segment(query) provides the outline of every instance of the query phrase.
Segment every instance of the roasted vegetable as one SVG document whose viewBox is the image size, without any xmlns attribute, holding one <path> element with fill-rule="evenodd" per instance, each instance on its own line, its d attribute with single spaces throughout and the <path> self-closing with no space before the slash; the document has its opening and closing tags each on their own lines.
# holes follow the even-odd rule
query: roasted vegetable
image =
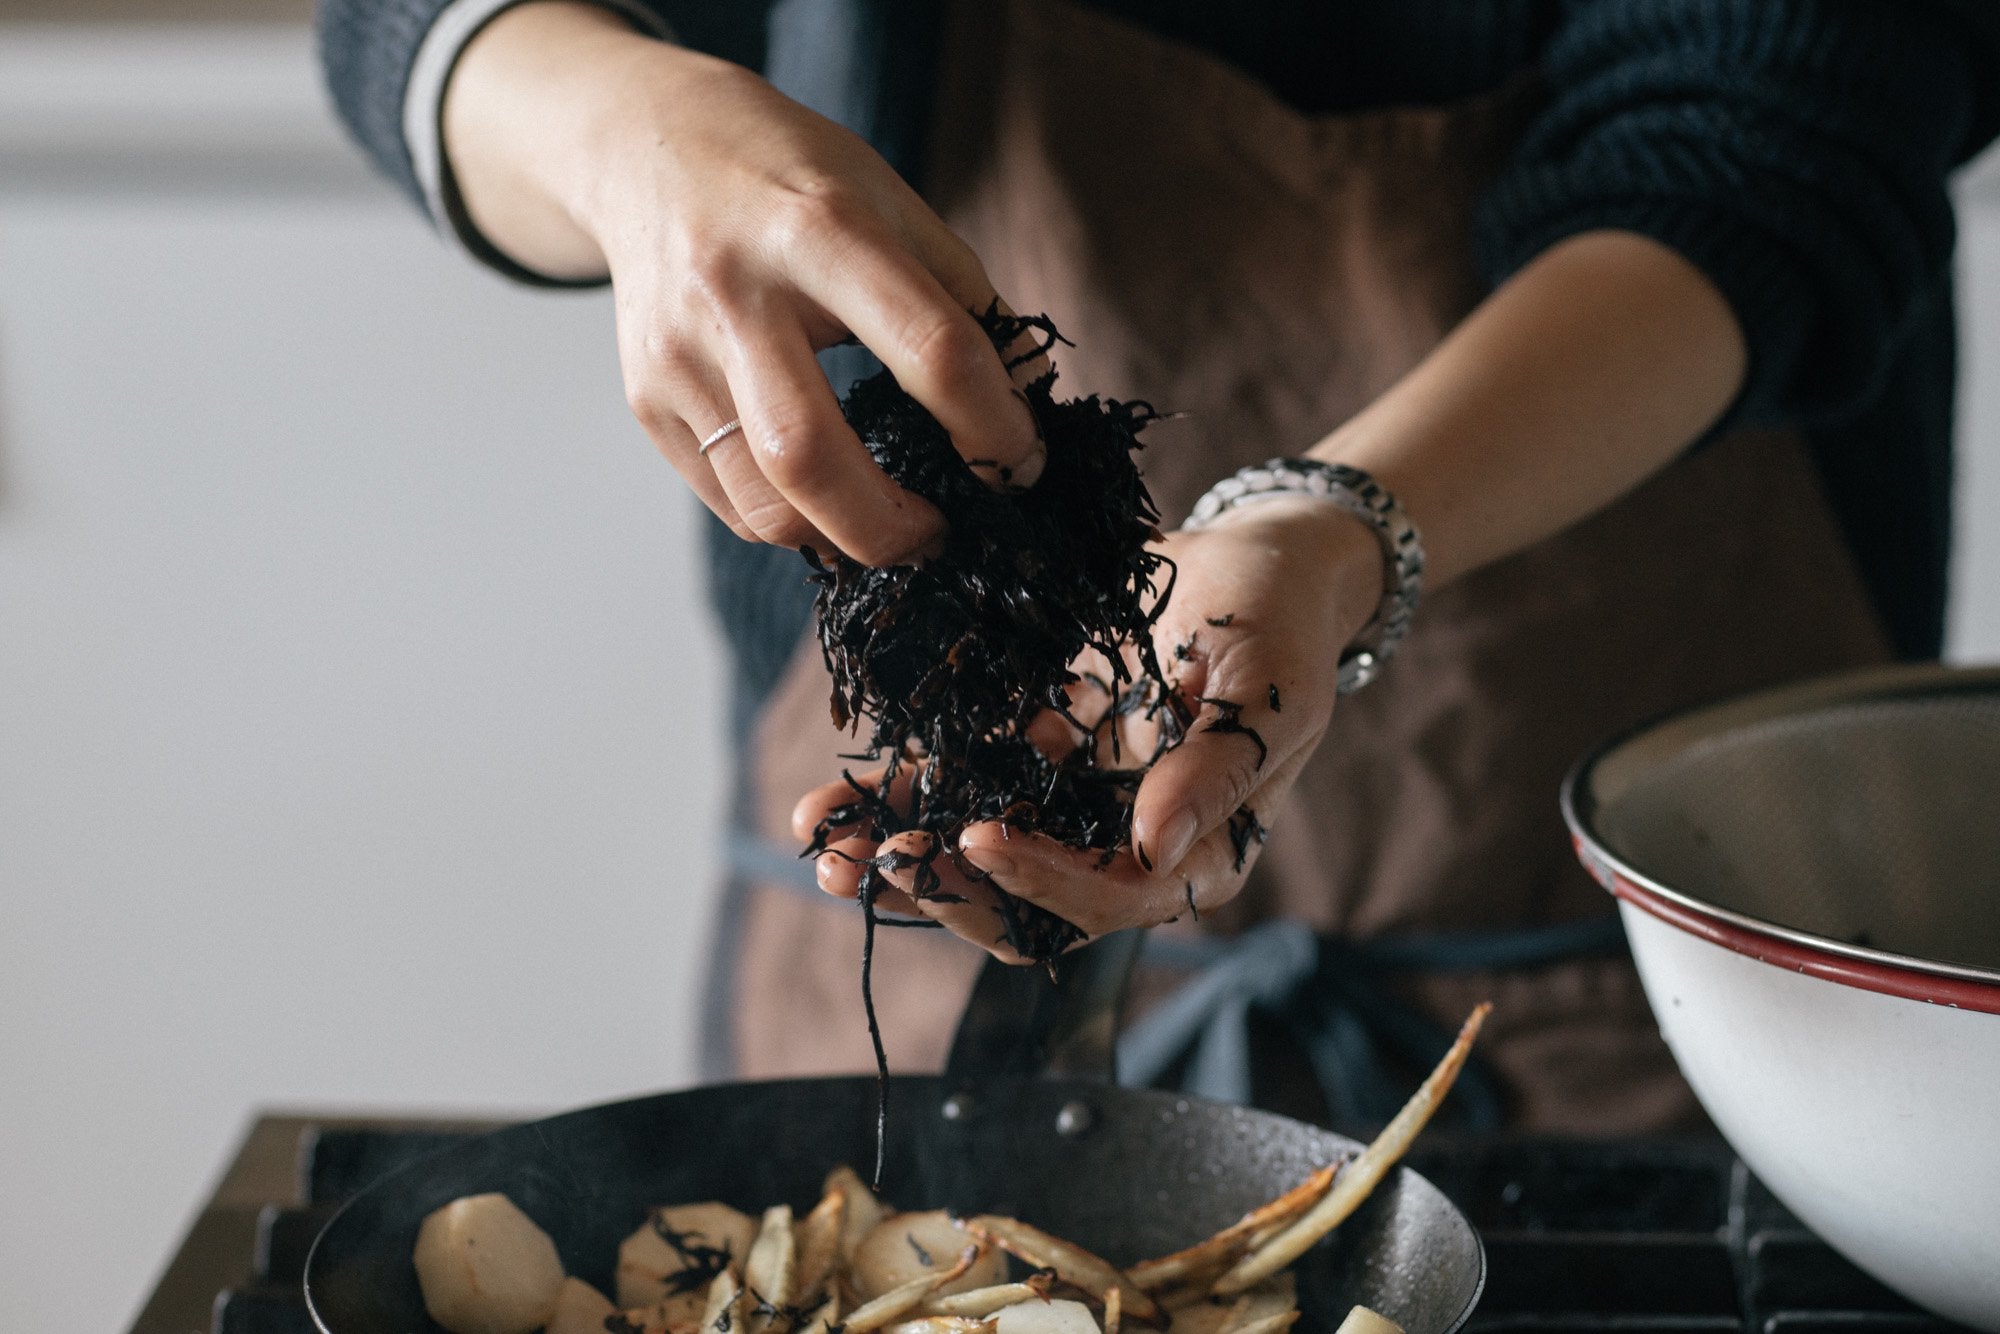
<svg viewBox="0 0 2000 1334">
<path fill-rule="evenodd" d="M 455 1334 L 527 1334 L 549 1323 L 564 1285 L 565 1273 L 552 1239 L 503 1194 L 491 1193 L 456 1199 L 426 1217 L 420 1226 L 413 1258 L 425 1305 L 433 1319 Z"/>
<path fill-rule="evenodd" d="M 1284 1334 L 1299 1316 L 1290 1264 L 1352 1213 L 1407 1150 L 1455 1080 L 1491 1007 L 1482 1004 L 1470 1015 L 1444 1058 L 1378 1138 L 1350 1160 L 1321 1167 L 1304 1181 L 1193 1246 L 1122 1269 L 1084 1248 L 1019 1219 L 993 1213 L 958 1220 L 945 1211 L 893 1213 L 845 1165 L 828 1174 L 820 1202 L 800 1221 L 783 1203 L 765 1210 L 760 1223 L 719 1202 L 656 1208 L 620 1248 L 619 1310 L 586 1284 L 565 1277 L 552 1240 L 502 1194 L 456 1200 L 423 1220 L 414 1257 L 427 1308 L 451 1334 L 527 1334 L 546 1325 L 548 1334 L 649 1334 L 1126 1334 L 1134 1321 L 1176 1334 Z M 1338 1334 L 1402 1334 L 1392 1321 L 1356 1306 Z M 1007 1253 L 1035 1268 L 1033 1274 L 1007 1282 Z"/>
</svg>

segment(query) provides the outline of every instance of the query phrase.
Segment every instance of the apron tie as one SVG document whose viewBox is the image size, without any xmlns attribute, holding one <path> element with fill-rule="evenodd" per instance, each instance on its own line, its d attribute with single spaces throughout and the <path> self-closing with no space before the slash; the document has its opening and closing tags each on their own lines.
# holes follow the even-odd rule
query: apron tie
<svg viewBox="0 0 2000 1334">
<path fill-rule="evenodd" d="M 1252 1095 L 1248 1020 L 1252 1012 L 1285 1015 L 1297 1008 L 1318 967 L 1317 940 L 1307 928 L 1292 919 L 1276 919 L 1255 925 L 1226 943 L 1227 948 L 1163 1001 L 1143 1022 L 1128 1029 L 1117 1039 L 1119 1082 L 1141 1087 L 1157 1085 L 1181 1059 L 1188 1059 L 1180 1090 L 1226 1102 L 1248 1104 Z"/>
<path fill-rule="evenodd" d="M 1349 940 L 1319 936 L 1289 918 L 1262 923 L 1231 939 L 1150 937 L 1144 958 L 1153 964 L 1197 968 L 1196 975 L 1121 1035 L 1118 1046 L 1120 1081 L 1137 1086 L 1169 1086 L 1199 1096 L 1244 1104 L 1252 1098 L 1248 1020 L 1253 1012 L 1274 1019 L 1309 1062 L 1334 1124 L 1354 1128 L 1384 1125 L 1409 1096 L 1404 1080 L 1391 1073 L 1391 1063 L 1426 1070 L 1442 1058 L 1454 1035 L 1394 993 L 1389 983 L 1396 972 L 1471 972 L 1529 968 L 1626 949 L 1621 919 L 1614 915 L 1540 927 L 1489 932 L 1439 932 Z M 1457 1083 L 1459 1118 L 1469 1131 L 1496 1131 L 1504 1118 L 1495 1074 L 1474 1054 Z"/>
<path fill-rule="evenodd" d="M 1298 920 L 1279 918 L 1256 924 L 1235 937 L 1148 935 L 1142 957 L 1145 964 L 1194 974 L 1117 1039 L 1119 1081 L 1130 1086 L 1165 1088 L 1244 1106 L 1252 1100 L 1250 1021 L 1254 1013 L 1274 1020 L 1307 1058 L 1335 1125 L 1356 1128 L 1384 1125 L 1408 1098 L 1407 1079 L 1391 1072 L 1396 1067 L 1429 1070 L 1443 1055 L 1454 1035 L 1397 995 L 1389 985 L 1395 973 L 1506 971 L 1621 953 L 1627 948 L 1621 919 L 1611 915 L 1552 925 L 1499 931 L 1418 933 L 1353 940 L 1318 936 Z M 813 865 L 791 848 L 740 830 L 726 844 L 732 884 L 781 886 L 822 905 L 830 900 L 817 886 Z M 1496 1131 L 1504 1120 L 1497 1078 L 1475 1053 L 1455 1085 L 1460 1119 L 1468 1130 Z"/>
</svg>

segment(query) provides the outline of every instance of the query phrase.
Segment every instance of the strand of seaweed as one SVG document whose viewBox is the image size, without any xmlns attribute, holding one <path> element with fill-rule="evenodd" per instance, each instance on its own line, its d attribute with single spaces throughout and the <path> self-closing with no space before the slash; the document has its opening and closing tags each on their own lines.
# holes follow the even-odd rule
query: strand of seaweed
<svg viewBox="0 0 2000 1334">
<path fill-rule="evenodd" d="M 1054 368 L 1046 365 L 1022 390 L 1047 446 L 1044 472 L 1034 488 L 993 487 L 983 475 L 997 470 L 960 457 L 944 428 L 885 371 L 856 383 L 843 400 L 843 413 L 876 462 L 900 485 L 936 506 L 948 523 L 940 552 L 917 565 L 869 567 L 837 554 L 823 561 L 808 549 L 822 655 L 831 677 L 833 721 L 863 735 L 859 756 L 884 765 L 872 784 L 844 774 L 853 795 L 820 821 L 803 856 L 827 855 L 831 840 L 853 832 L 876 842 L 914 829 L 931 835 L 922 854 L 889 852 L 863 864 L 859 898 L 865 922 L 862 987 L 880 1077 L 888 1070 L 871 998 L 875 927 L 903 923 L 876 911 L 890 871 L 913 871 L 915 898 L 947 898 L 936 860 L 946 856 L 970 879 L 981 875 L 957 856 L 957 835 L 968 825 L 991 820 L 1111 858 L 1130 843 L 1131 802 L 1146 768 L 1187 734 L 1197 703 L 1218 706 L 1214 730 L 1240 731 L 1264 746 L 1228 701 L 1183 699 L 1163 671 L 1151 633 L 1172 595 L 1175 567 L 1157 548 L 1159 513 L 1137 467 L 1141 431 L 1160 416 L 1149 404 L 1092 397 L 1057 400 Z M 994 884 L 998 906 L 995 938 L 1028 959 L 1047 963 L 1083 938 L 1077 927 Z M 981 320 L 1012 371 L 1045 357 L 1064 340 L 1048 317 L 1003 315 L 995 306 Z M 1029 738 L 1029 725 L 1047 710 L 1067 719 L 1079 742 L 1053 757 Z M 1138 712 L 1154 725 L 1152 754 L 1123 755 L 1119 724 Z M 1073 665 L 1093 650 L 1108 676 L 1081 678 Z M 1256 819 L 1231 830 L 1240 868 Z M 1077 715 L 1081 698 L 1102 700 L 1090 718 Z M 885 1104 L 878 1101 L 878 1178 Z"/>
</svg>

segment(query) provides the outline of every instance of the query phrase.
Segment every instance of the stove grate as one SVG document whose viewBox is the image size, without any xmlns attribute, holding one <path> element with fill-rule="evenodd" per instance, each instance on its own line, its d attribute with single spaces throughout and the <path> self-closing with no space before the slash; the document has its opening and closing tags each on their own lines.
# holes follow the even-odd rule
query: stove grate
<svg viewBox="0 0 2000 1334">
<path fill-rule="evenodd" d="M 1926 1315 L 1850 1265 L 1790 1215 L 1719 1141 L 1643 1139 L 1594 1141 L 1527 1139 L 1435 1139 L 1411 1155 L 1410 1163 L 1454 1199 L 1480 1231 L 1488 1252 L 1488 1285 L 1467 1334 L 1967 1334 L 1961 1328 Z M 315 1334 L 300 1288 L 310 1242 L 338 1204 L 389 1171 L 470 1136 L 429 1130 L 324 1128 L 307 1138 L 300 1167 L 307 1207 L 267 1209 L 260 1220 L 252 1282 L 217 1296 L 212 1334 Z"/>
</svg>

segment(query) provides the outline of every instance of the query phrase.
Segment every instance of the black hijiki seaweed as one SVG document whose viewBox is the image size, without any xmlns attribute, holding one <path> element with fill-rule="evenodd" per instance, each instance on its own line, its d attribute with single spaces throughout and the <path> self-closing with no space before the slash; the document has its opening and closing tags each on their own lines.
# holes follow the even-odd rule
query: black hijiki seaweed
<svg viewBox="0 0 2000 1334">
<path fill-rule="evenodd" d="M 1202 704 L 1213 706 L 1218 714 L 1201 730 L 1222 733 L 1242 734 L 1256 745 L 1258 752 L 1257 767 L 1261 769 L 1268 758 L 1268 747 L 1257 730 L 1241 722 L 1242 705 L 1225 699 L 1202 697 L 1197 701 Z M 1239 854 L 1238 865 L 1240 870 L 1241 858 Z M 1275 699 L 1275 686 L 1272 695 Z"/>
<path fill-rule="evenodd" d="M 729 1267 L 732 1260 L 731 1248 L 726 1239 L 720 1246 L 708 1246 L 692 1239 L 702 1235 L 694 1232 L 677 1230 L 666 1224 L 664 1210 L 655 1209 L 648 1217 L 648 1225 L 675 1253 L 683 1263 L 683 1269 L 666 1279 L 666 1295 L 675 1295 L 706 1287 L 708 1281 Z"/>
<path fill-rule="evenodd" d="M 1042 371 L 1022 390 L 1047 447 L 1045 470 L 1033 488 L 996 488 L 955 450 L 945 429 L 885 371 L 856 383 L 842 402 L 844 415 L 877 463 L 900 485 L 935 505 L 948 523 L 939 551 L 919 565 L 869 567 L 837 554 L 825 560 L 808 550 L 822 652 L 833 683 L 831 707 L 836 725 L 866 731 L 862 756 L 885 766 L 873 785 L 845 775 L 854 796 L 819 822 L 804 856 L 827 855 L 831 840 L 851 832 L 876 841 L 915 830 L 931 836 L 923 853 L 889 852 L 863 863 L 858 899 L 864 916 L 863 991 L 878 1070 L 886 1080 L 887 1062 L 871 999 L 875 927 L 908 924 L 876 910 L 890 872 L 915 871 L 912 898 L 949 902 L 936 861 L 945 856 L 965 877 L 993 884 L 998 906 L 996 937 L 1027 959 L 1047 963 L 1086 937 L 1076 926 L 1006 891 L 959 857 L 956 838 L 969 824 L 994 821 L 1111 859 L 1130 844 L 1131 803 L 1146 768 L 1187 734 L 1194 712 L 1166 677 L 1150 633 L 1172 594 L 1174 564 L 1157 550 L 1159 513 L 1137 470 L 1140 431 L 1159 416 L 1149 404 L 1099 398 L 1055 399 L 1053 368 Z M 1045 355 L 1063 339 L 1047 317 L 1002 315 L 993 307 L 981 321 L 1013 371 Z M 1028 725 L 1046 710 L 1062 716 L 1083 739 L 1070 753 L 1053 759 L 1028 738 Z M 1155 724 L 1157 744 L 1150 757 L 1121 756 L 1118 719 L 1136 712 Z M 1245 732 L 1263 750 L 1262 738 L 1239 722 L 1240 705 L 1205 699 L 1218 709 L 1209 729 Z M 1093 718 L 1081 718 L 1071 690 L 1081 683 L 1104 702 Z M 1073 665 L 1089 649 L 1101 658 L 1110 679 L 1080 676 Z M 1230 832 L 1241 867 L 1250 840 L 1233 819 Z"/>
<path fill-rule="evenodd" d="M 1258 819 L 1254 811 L 1245 806 L 1237 809 L 1230 817 L 1227 826 L 1234 858 L 1233 870 L 1241 871 L 1246 863 L 1252 844 L 1261 845 L 1267 837 L 1267 829 Z"/>
<path fill-rule="evenodd" d="M 966 825 L 990 819 L 1073 846 L 1114 853 L 1129 842 L 1130 802 L 1144 767 L 1119 763 L 1113 715 L 1143 710 L 1159 722 L 1162 748 L 1180 740 L 1187 711 L 1160 705 L 1173 695 L 1148 633 L 1171 593 L 1172 564 L 1154 549 L 1159 515 L 1135 465 L 1140 431 L 1158 416 L 1149 405 L 1090 397 L 1058 402 L 1049 369 L 1022 390 L 1048 447 L 1043 475 L 1033 489 L 996 489 L 957 453 L 942 426 L 885 372 L 856 383 L 843 402 L 844 413 L 879 465 L 902 486 L 936 505 L 948 523 L 939 553 L 919 565 L 872 568 L 836 555 L 824 563 L 810 552 L 821 646 L 833 683 L 832 712 L 837 725 L 868 728 L 864 752 L 887 766 L 880 783 L 866 786 L 848 776 L 855 797 L 823 820 L 807 852 L 816 856 L 842 831 L 857 828 L 878 839 L 915 829 L 933 835 L 926 855 L 893 854 L 863 869 L 864 883 L 914 868 L 917 899 L 939 893 L 938 855 L 978 878 L 956 855 L 955 838 Z M 998 935 L 1031 960 L 1049 961 L 1083 937 L 1076 927 L 993 886 L 1002 900 Z M 1002 350 L 1029 345 L 1011 364 L 1024 365 L 1062 340 L 1047 317 L 1014 317 L 989 309 L 982 322 Z M 1111 730 L 1112 761 L 1087 741 L 1059 760 L 1048 757 L 1027 736 L 1028 723 L 1045 710 L 1055 710 L 1086 735 Z M 1105 662 L 1107 706 L 1094 721 L 1078 718 L 1069 690 L 1081 680 L 1071 664 L 1092 648 Z M 908 799 L 894 803 L 889 791 L 899 777 L 909 778 Z"/>
</svg>

